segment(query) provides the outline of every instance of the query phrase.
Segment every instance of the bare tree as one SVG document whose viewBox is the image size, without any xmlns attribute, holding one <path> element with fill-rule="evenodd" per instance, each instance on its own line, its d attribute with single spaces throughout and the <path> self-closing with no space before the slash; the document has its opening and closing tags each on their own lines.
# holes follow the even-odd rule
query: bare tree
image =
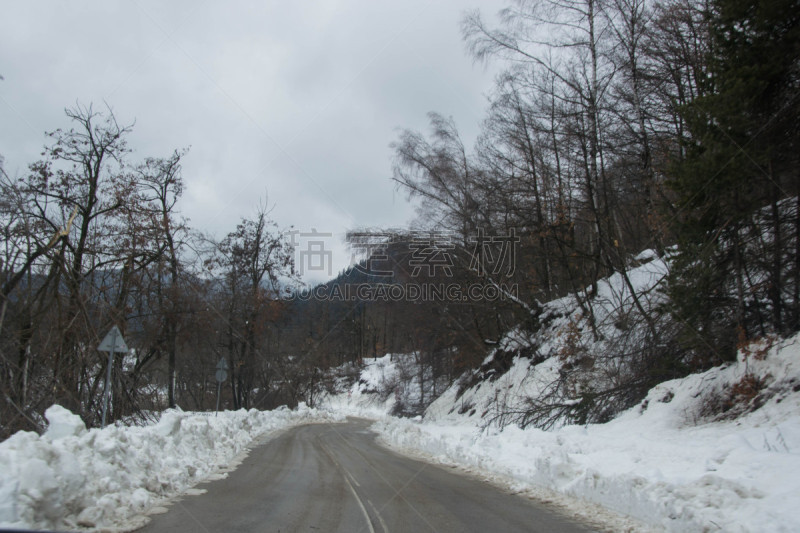
<svg viewBox="0 0 800 533">
<path fill-rule="evenodd" d="M 262 203 L 253 219 L 242 219 L 235 231 L 231 232 L 219 243 L 216 261 L 221 270 L 227 295 L 226 328 L 225 339 L 232 368 L 231 385 L 235 408 L 250 406 L 250 398 L 260 367 L 270 367 L 269 354 L 265 353 L 268 346 L 264 336 L 269 323 L 273 321 L 281 306 L 278 298 L 284 289 L 282 284 L 295 277 L 293 251 L 287 237 L 287 233 L 279 231 L 275 223 L 268 218 L 269 212 Z"/>
</svg>

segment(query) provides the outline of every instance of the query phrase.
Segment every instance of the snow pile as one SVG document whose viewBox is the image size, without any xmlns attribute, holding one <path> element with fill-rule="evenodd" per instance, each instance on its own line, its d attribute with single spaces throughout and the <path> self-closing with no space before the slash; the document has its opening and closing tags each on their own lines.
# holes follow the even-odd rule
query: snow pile
<svg viewBox="0 0 800 533">
<path fill-rule="evenodd" d="M 396 358 L 401 356 L 388 354 L 382 357 L 376 358 L 365 358 L 358 382 L 354 384 L 351 390 L 358 395 L 371 392 L 382 394 L 387 392 L 392 389 L 399 378 L 400 370 Z"/>
<path fill-rule="evenodd" d="M 331 370 L 335 375 L 339 375 L 331 393 L 323 397 L 317 404 L 321 407 L 350 415 L 370 418 L 379 418 L 388 414 L 411 416 L 421 414 L 433 399 L 435 391 L 445 390 L 450 384 L 443 375 L 434 382 L 430 366 L 423 363 L 424 378 L 421 383 L 420 366 L 422 362 L 418 353 L 389 354 L 376 358 L 364 358 L 361 366 L 345 365 Z"/>
<path fill-rule="evenodd" d="M 394 397 L 390 397 L 383 400 L 376 394 L 363 394 L 357 395 L 338 394 L 325 397 L 319 404 L 319 409 L 328 411 L 342 415 L 377 420 L 389 415 L 387 414 L 392 411 L 395 401 Z"/>
<path fill-rule="evenodd" d="M 42 436 L 32 432 L 19 432 L 0 444 L 0 527 L 71 530 L 82 528 L 101 528 L 131 526 L 131 520 L 141 521 L 144 511 L 166 498 L 177 494 L 227 467 L 258 438 L 270 432 L 304 423 L 341 420 L 342 417 L 301 406 L 295 412 L 285 408 L 266 412 L 257 410 L 214 413 L 190 413 L 172 410 L 164 413 L 158 423 L 144 427 L 109 426 L 103 429 L 86 429 L 80 417 L 55 404 L 44 413 L 50 425 Z"/>
<path fill-rule="evenodd" d="M 393 355 L 388 354 L 379 358 L 364 358 L 362 367 L 355 382 L 339 387 L 335 393 L 326 396 L 319 402 L 320 408 L 345 415 L 375 419 L 381 418 L 391 411 L 396 401 L 395 391 L 399 382 L 400 372 Z"/>
<path fill-rule="evenodd" d="M 509 425 L 501 429 L 494 426 L 481 431 L 462 418 L 450 420 L 456 425 L 385 418 L 373 426 L 387 443 L 402 450 L 426 454 L 441 462 L 453 463 L 512 481 L 516 486 L 540 488 L 598 504 L 667 531 L 725 531 L 729 532 L 800 531 L 800 336 L 796 336 L 737 363 L 657 385 L 640 405 L 628 410 L 609 423 L 584 426 L 565 426 L 551 432 Z M 759 408 L 735 418 L 726 419 L 730 403 Z M 757 387 L 742 386 L 754 381 L 761 384 Z"/>
</svg>

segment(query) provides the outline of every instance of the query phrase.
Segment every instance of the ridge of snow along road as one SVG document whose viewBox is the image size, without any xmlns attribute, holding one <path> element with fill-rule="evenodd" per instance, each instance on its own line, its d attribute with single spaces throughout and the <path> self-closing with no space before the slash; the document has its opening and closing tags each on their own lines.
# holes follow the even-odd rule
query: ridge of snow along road
<svg viewBox="0 0 800 533">
<path fill-rule="evenodd" d="M 644 401 L 605 424 L 563 427 L 548 431 L 514 426 L 480 428 L 474 418 L 426 416 L 421 422 L 384 416 L 372 426 L 384 442 L 402 452 L 425 457 L 444 464 L 462 466 L 519 489 L 589 502 L 641 521 L 648 526 L 667 531 L 800 532 L 800 334 L 774 345 L 762 359 L 741 357 L 738 362 L 660 384 L 652 389 Z M 704 410 L 708 402 L 728 394 L 748 374 L 766 379 L 762 406 L 751 412 L 731 419 L 709 418 Z M 439 405 L 436 414 L 448 411 Z M 492 384 L 484 384 L 489 395 Z"/>
<path fill-rule="evenodd" d="M 142 525 L 146 511 L 202 481 L 221 476 L 221 469 L 229 468 L 252 445 L 285 428 L 305 423 L 341 421 L 342 416 L 301 406 L 295 410 L 281 408 L 273 411 L 243 410 L 214 413 L 194 413 L 171 410 L 164 412 L 157 423 L 142 427 L 111 426 L 87 431 L 80 417 L 55 404 L 45 412 L 50 426 L 42 436 L 32 432 L 18 432 L 0 444 L 0 527 L 13 528 L 54 529 L 130 528 Z"/>
</svg>

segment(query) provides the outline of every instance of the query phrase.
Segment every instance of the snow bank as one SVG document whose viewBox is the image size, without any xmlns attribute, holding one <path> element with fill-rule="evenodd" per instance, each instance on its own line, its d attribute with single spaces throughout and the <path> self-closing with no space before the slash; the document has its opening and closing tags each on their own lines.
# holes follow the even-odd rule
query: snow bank
<svg viewBox="0 0 800 533">
<path fill-rule="evenodd" d="M 44 413 L 50 425 L 42 436 L 32 432 L 19 432 L 0 444 L 0 527 L 65 530 L 84 528 L 132 527 L 140 524 L 147 509 L 169 497 L 177 494 L 227 467 L 257 439 L 266 437 L 268 433 L 302 423 L 342 420 L 342 416 L 301 407 L 294 411 L 284 408 L 273 411 L 244 410 L 215 414 L 166 411 L 156 424 L 144 427 L 111 426 L 87 431 L 80 417 L 55 404 Z"/>
<path fill-rule="evenodd" d="M 520 487 L 542 488 L 599 505 L 668 531 L 781 532 L 800 531 L 800 346 L 800 336 L 796 336 L 769 350 L 764 359 L 755 358 L 658 385 L 651 391 L 645 401 L 606 424 L 563 427 L 554 431 L 522 430 L 513 425 L 500 429 L 493 427 L 482 431 L 460 419 L 447 426 L 443 420 L 419 422 L 386 418 L 373 426 L 385 442 L 403 451 L 421 452 L 441 462 L 469 467 L 488 475 L 498 475 Z M 764 377 L 768 382 L 759 393 L 763 406 L 733 420 L 720 420 L 708 413 L 708 404 L 729 395 L 748 374 Z"/>
</svg>

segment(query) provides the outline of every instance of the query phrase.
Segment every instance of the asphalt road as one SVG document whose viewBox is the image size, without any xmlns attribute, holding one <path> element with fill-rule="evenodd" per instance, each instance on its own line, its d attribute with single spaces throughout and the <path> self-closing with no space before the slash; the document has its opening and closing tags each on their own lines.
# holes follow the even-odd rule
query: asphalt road
<svg viewBox="0 0 800 533">
<path fill-rule="evenodd" d="M 472 477 L 398 455 L 376 443 L 368 421 L 351 419 L 347 424 L 308 425 L 295 428 L 253 449 L 241 465 L 226 478 L 201 485 L 208 492 L 195 496 L 187 496 L 175 502 L 166 513 L 157 515 L 139 532 L 284 532 L 329 531 L 373 533 L 400 532 L 507 532 L 520 531 L 550 533 L 585 532 L 590 530 L 526 498 L 507 493 Z"/>
</svg>

